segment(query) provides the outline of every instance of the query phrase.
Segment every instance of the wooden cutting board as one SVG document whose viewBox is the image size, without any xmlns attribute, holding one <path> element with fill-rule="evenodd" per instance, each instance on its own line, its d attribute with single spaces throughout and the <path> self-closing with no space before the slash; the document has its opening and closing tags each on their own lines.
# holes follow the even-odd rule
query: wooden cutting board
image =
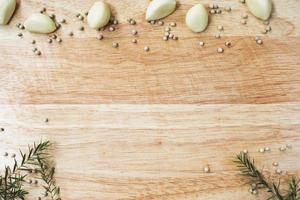
<svg viewBox="0 0 300 200">
<path fill-rule="evenodd" d="M 9 26 L 0 27 L 0 126 L 6 130 L 0 133 L 0 153 L 13 153 L 40 139 L 49 139 L 54 142 L 53 155 L 56 161 L 57 173 L 57 182 L 61 187 L 62 199 L 67 200 L 142 200 L 216 200 L 265 199 L 268 195 L 261 191 L 258 197 L 249 194 L 247 180 L 237 175 L 237 171 L 232 161 L 235 155 L 244 149 L 248 149 L 259 165 L 276 179 L 281 176 L 273 174 L 276 168 L 271 165 L 275 160 L 283 171 L 282 181 L 292 175 L 300 176 L 300 13 L 300 2 L 296 0 L 273 0 L 275 9 L 271 21 L 272 32 L 263 37 L 263 45 L 256 45 L 255 38 L 265 26 L 248 12 L 246 7 L 237 0 L 225 0 L 215 1 L 223 8 L 230 4 L 233 12 L 210 16 L 210 26 L 204 33 L 198 34 L 191 33 L 184 24 L 185 13 L 198 0 L 180 0 L 176 12 L 164 20 L 166 26 L 171 22 L 177 23 L 171 32 L 179 37 L 178 41 L 162 41 L 164 27 L 145 22 L 144 15 L 148 0 L 108 0 L 119 23 L 114 32 L 104 31 L 102 42 L 96 39 L 97 33 L 75 17 L 78 12 L 84 13 L 93 4 L 94 0 L 22 0 Z M 18 29 L 14 25 L 44 7 L 60 20 L 64 17 L 67 21 L 57 33 L 64 42 L 47 44 L 48 36 L 32 34 Z M 214 38 L 219 24 L 224 26 L 220 39 Z M 42 192 L 34 188 L 29 199 L 36 199 Z M 242 13 L 248 13 L 247 25 L 240 25 Z M 131 43 L 133 29 L 138 31 L 137 44 Z M 11 163 L 13 159 L 0 157 L 1 166 Z M 31 49 L 35 46 L 42 51 L 42 56 L 35 56 Z M 271 152 L 258 154 L 258 148 L 271 147 Z M 277 149 L 287 144 L 293 145 L 285 153 Z M 137 26 L 128 25 L 127 18 L 136 18 Z M 226 51 L 222 54 L 216 53 L 217 47 L 223 47 Z M 211 173 L 204 173 L 202 168 L 210 165 Z M 112 48 L 112 42 L 119 42 L 119 49 Z M 225 47 L 224 42 L 232 42 L 232 48 Z M 20 31 L 25 36 L 21 39 L 16 36 Z M 151 47 L 149 53 L 143 50 L 145 46 Z M 199 46 L 199 41 L 205 41 L 205 47 Z M 32 39 L 37 41 L 36 45 L 29 44 Z M 68 36 L 69 31 L 75 32 L 73 37 Z M 204 4 L 208 5 L 209 0 L 202 0 Z M 83 24 L 85 31 L 78 31 Z"/>
</svg>

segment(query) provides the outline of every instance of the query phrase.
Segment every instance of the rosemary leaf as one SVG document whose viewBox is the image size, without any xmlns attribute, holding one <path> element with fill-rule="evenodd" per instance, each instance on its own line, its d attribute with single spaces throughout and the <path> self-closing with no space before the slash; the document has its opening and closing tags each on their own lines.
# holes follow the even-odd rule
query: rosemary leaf
<svg viewBox="0 0 300 200">
<path fill-rule="evenodd" d="M 0 200 L 6 200 L 25 199 L 25 197 L 29 192 L 23 189 L 24 185 L 25 179 L 28 173 L 32 171 L 32 166 L 34 166 L 38 169 L 35 169 L 40 175 L 46 184 L 45 189 L 50 192 L 52 200 L 60 200 L 59 193 L 59 188 L 55 184 L 54 174 L 55 172 L 53 167 L 53 170 L 48 164 L 48 160 L 52 157 L 46 152 L 51 145 L 50 141 L 44 141 L 46 142 L 41 141 L 39 144 L 34 143 L 33 146 L 34 147 L 28 146 L 28 152 L 24 153 L 20 150 L 21 159 L 20 163 L 14 158 L 14 164 L 12 169 L 9 167 L 5 167 L 5 172 L 4 176 L 0 176 Z M 49 172 L 48 169 L 51 169 Z"/>
<path fill-rule="evenodd" d="M 271 196 L 266 200 L 273 200 L 271 199 L 280 200 L 300 200 L 300 191 L 299 180 L 297 181 L 295 177 L 292 177 L 292 178 L 289 184 L 289 190 L 287 194 L 286 195 L 282 194 L 280 187 L 280 182 L 279 180 L 278 184 L 273 183 L 269 183 L 267 179 L 266 179 L 261 171 L 259 171 L 255 164 L 254 160 L 250 158 L 250 157 L 247 153 L 241 152 L 241 153 L 237 155 L 235 161 L 234 159 L 234 163 L 236 163 L 237 167 L 240 171 L 241 175 L 250 177 L 253 182 L 257 185 L 257 188 L 262 189 L 266 189 L 267 192 L 271 193 Z"/>
</svg>

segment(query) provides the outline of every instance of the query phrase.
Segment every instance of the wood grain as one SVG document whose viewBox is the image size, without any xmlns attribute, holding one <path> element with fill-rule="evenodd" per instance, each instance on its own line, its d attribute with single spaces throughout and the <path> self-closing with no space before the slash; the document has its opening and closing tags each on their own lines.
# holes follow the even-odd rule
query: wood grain
<svg viewBox="0 0 300 200">
<path fill-rule="evenodd" d="M 202 34 L 194 34 L 187 30 L 183 23 L 185 11 L 196 1 L 181 1 L 178 11 L 164 21 L 167 25 L 169 21 L 176 21 L 178 25 L 172 32 L 179 36 L 179 41 L 162 42 L 163 28 L 157 25 L 152 26 L 143 20 L 143 11 L 147 5 L 147 1 L 122 1 L 110 1 L 121 23 L 115 32 L 104 31 L 104 41 L 96 41 L 97 33 L 86 26 L 86 30 L 82 34 L 78 29 L 81 23 L 75 17 L 76 13 L 87 9 L 93 1 L 75 1 L 70 5 L 65 1 L 51 1 L 38 4 L 34 1 L 23 1 L 10 26 L 0 29 L 0 40 L 2 48 L 0 73 L 5 75 L 0 78 L 1 83 L 0 98 L 0 103 L 46 103 L 50 104 L 59 103 L 158 103 L 271 103 L 299 101 L 299 65 L 300 61 L 299 52 L 300 48 L 299 35 L 299 15 L 295 15 L 294 9 L 300 7 L 300 2 L 293 0 L 283 2 L 275 1 L 276 8 L 271 23 L 273 29 L 271 33 L 264 37 L 264 45 L 260 46 L 255 43 L 254 37 L 259 34 L 263 24 L 250 15 L 247 26 L 243 26 L 239 24 L 241 14 L 247 11 L 244 5 L 234 1 L 226 3 L 223 1 L 220 5 L 232 5 L 234 11 L 211 17 L 211 23 L 207 31 Z M 21 22 L 34 10 L 38 10 L 43 6 L 48 7 L 49 13 L 55 12 L 58 20 L 64 17 L 68 21 L 58 33 L 64 42 L 60 44 L 55 43 L 50 45 L 46 42 L 48 37 L 25 32 L 22 40 L 16 37 L 18 31 L 14 26 L 17 22 Z M 43 55 L 39 57 L 33 54 L 30 42 L 33 38 L 37 40 L 37 47 L 41 49 Z M 234 47 L 225 49 L 225 53 L 220 55 L 216 53 L 217 47 L 224 46 L 225 41 L 231 41 Z M 137 29 L 139 32 L 137 45 L 131 43 L 131 29 Z M 219 23 L 225 27 L 221 39 L 214 39 Z M 133 16 L 139 23 L 135 26 L 128 25 L 125 20 Z M 121 43 L 119 49 L 110 48 L 113 41 Z M 147 45 L 152 49 L 149 53 L 144 53 L 143 48 Z M 203 49 L 197 44 L 201 40 L 205 41 L 206 45 Z M 74 38 L 70 38 L 67 34 L 72 29 L 75 33 Z"/>
<path fill-rule="evenodd" d="M 298 158 L 300 151 L 300 17 L 300 2 L 296 0 L 273 0 L 275 6 L 271 21 L 272 32 L 262 37 L 264 42 L 262 46 L 256 44 L 254 38 L 264 26 L 261 22 L 249 14 L 245 6 L 237 1 L 217 1 L 221 7 L 231 4 L 233 12 L 210 16 L 210 27 L 202 34 L 193 34 L 184 26 L 184 17 L 187 9 L 199 1 L 193 0 L 180 0 L 176 12 L 164 20 L 166 25 L 173 20 L 178 24 L 171 31 L 179 37 L 178 41 L 162 41 L 163 27 L 151 25 L 144 21 L 144 12 L 149 0 L 108 0 L 119 23 L 115 32 L 104 31 L 104 41 L 96 40 L 97 32 L 88 28 L 85 21 L 81 22 L 76 19 L 76 13 L 86 11 L 94 1 L 90 0 L 22 0 L 9 26 L 0 27 L 0 126 L 6 130 L 0 133 L 0 154 L 7 152 L 11 155 L 29 144 L 42 139 L 49 139 L 55 143 L 52 153 L 56 160 L 57 182 L 62 187 L 62 199 L 69 200 L 215 200 L 265 199 L 268 195 L 261 191 L 258 197 L 249 194 L 247 180 L 239 176 L 232 160 L 235 154 L 244 149 L 248 149 L 259 165 L 265 169 L 265 173 L 275 180 L 281 177 L 283 182 L 292 175 L 300 176 L 300 162 Z M 63 40 L 62 44 L 47 44 L 48 36 L 32 34 L 22 31 L 25 37 L 21 40 L 16 36 L 19 31 L 14 24 L 23 22 L 33 11 L 37 12 L 45 6 L 49 13 L 55 12 L 58 20 L 64 18 L 68 21 L 57 33 Z M 40 57 L 33 55 L 30 42 L 34 38 L 37 42 L 36 46 L 43 52 Z M 36 199 L 42 193 L 38 187 L 27 186 L 32 191 L 28 199 Z M 246 12 L 250 15 L 246 26 L 239 25 L 241 14 Z M 138 30 L 138 44 L 132 44 L 131 29 Z M 13 163 L 11 158 L 0 157 L 0 167 Z M 221 39 L 214 38 L 219 24 L 224 26 Z M 281 176 L 275 174 L 274 160 L 284 172 Z M 288 143 L 293 146 L 285 152 L 280 152 L 278 148 Z M 260 154 L 257 149 L 270 146 L 271 152 Z M 136 26 L 129 25 L 126 20 L 132 17 L 138 21 Z M 203 169 L 207 164 L 211 167 L 212 173 L 204 174 Z M 226 48 L 224 54 L 215 53 L 218 46 Z M 119 42 L 120 47 L 116 49 L 111 48 L 112 42 Z M 226 41 L 233 42 L 231 49 L 223 46 Z M 205 40 L 205 47 L 201 48 L 197 43 Z M 83 33 L 77 29 L 82 25 L 86 26 Z M 67 34 L 72 30 L 75 34 L 72 39 Z M 147 53 L 142 50 L 147 45 L 151 50 Z M 200 2 L 207 5 L 210 1 L 204 0 Z"/>
<path fill-rule="evenodd" d="M 246 180 L 236 175 L 236 170 L 231 160 L 235 154 L 244 149 L 248 149 L 258 162 L 262 166 L 272 174 L 276 168 L 272 167 L 272 162 L 276 161 L 280 163 L 280 168 L 289 174 L 299 174 L 299 161 L 297 157 L 300 150 L 299 142 L 300 138 L 299 132 L 300 104 L 273 104 L 271 105 L 65 105 L 59 106 L 55 105 L 1 106 L 2 112 L 0 118 L 2 126 L 6 127 L 5 133 L 0 135 L 2 152 L 8 151 L 11 156 L 19 147 L 26 148 L 27 144 L 42 138 L 55 141 L 54 155 L 57 163 L 57 173 L 58 181 L 62 187 L 64 199 L 187 199 L 222 199 L 222 195 L 231 199 L 250 198 L 247 192 Z M 264 154 L 258 153 L 258 148 L 269 146 L 273 151 Z M 289 143 L 293 148 L 283 153 L 278 148 Z M 211 165 L 212 174 L 204 174 L 202 170 L 205 165 Z M 49 118 L 49 123 L 44 122 L 45 117 Z M 23 138 L 18 140 L 13 138 Z"/>
</svg>

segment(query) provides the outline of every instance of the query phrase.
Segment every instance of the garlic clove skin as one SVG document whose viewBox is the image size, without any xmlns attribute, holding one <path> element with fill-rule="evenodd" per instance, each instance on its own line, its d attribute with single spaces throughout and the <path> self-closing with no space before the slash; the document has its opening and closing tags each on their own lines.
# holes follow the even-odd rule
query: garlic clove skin
<svg viewBox="0 0 300 200">
<path fill-rule="evenodd" d="M 8 23 L 12 16 L 15 10 L 16 6 L 16 0 L 0 0 L 0 25 L 4 25 L 8 24 Z"/>
<path fill-rule="evenodd" d="M 152 1 L 151 1 L 147 9 L 146 14 L 146 20 L 148 21 L 157 20 L 165 17 L 171 14 L 176 8 L 176 0 L 154 0 Z"/>
<path fill-rule="evenodd" d="M 100 1 L 96 2 L 95 2 L 88 12 L 88 15 L 87 20 L 90 27 L 96 29 L 101 28 L 108 24 L 108 23 L 110 19 L 111 13 L 109 5 L 107 3 Z"/>
<path fill-rule="evenodd" d="M 208 24 L 208 13 L 204 6 L 202 4 L 198 4 L 189 9 L 186 15 L 186 24 L 190 30 L 191 30 L 194 32 L 201 32 L 205 30 Z"/>
<path fill-rule="evenodd" d="M 35 13 L 37 14 L 33 14 L 29 17 L 27 19 L 24 23 L 25 29 L 33 33 L 40 33 L 45 34 L 54 32 L 56 29 L 57 28 L 53 20 L 47 15 L 46 15 L 39 13 Z"/>
<path fill-rule="evenodd" d="M 272 0 L 246 0 L 247 7 L 248 7 L 251 13 L 255 16 L 260 19 L 265 20 L 269 19 L 270 16 L 272 11 Z"/>
</svg>

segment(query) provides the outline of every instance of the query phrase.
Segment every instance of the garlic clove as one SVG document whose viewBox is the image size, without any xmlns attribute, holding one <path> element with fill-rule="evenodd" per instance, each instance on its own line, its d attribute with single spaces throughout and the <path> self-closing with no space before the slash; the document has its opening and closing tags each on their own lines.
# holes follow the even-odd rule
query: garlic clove
<svg viewBox="0 0 300 200">
<path fill-rule="evenodd" d="M 189 9 L 186 15 L 186 24 L 190 30 L 191 30 L 194 32 L 201 32 L 205 30 L 208 24 L 208 13 L 204 6 L 202 4 L 198 4 Z"/>
<path fill-rule="evenodd" d="M 46 15 L 39 13 L 35 13 L 37 14 L 33 14 L 29 17 L 27 19 L 24 23 L 25 29 L 29 31 L 30 32 L 37 33 L 41 33 L 45 34 L 54 32 L 56 29 L 57 28 L 53 20 L 47 15 Z"/>
<path fill-rule="evenodd" d="M 176 8 L 176 0 L 152 0 L 147 9 L 146 15 L 146 19 L 147 21 L 156 20 L 163 18 L 171 14 Z"/>
<path fill-rule="evenodd" d="M 88 12 L 88 15 L 87 20 L 90 27 L 96 29 L 101 28 L 108 24 L 108 23 L 110 19 L 111 13 L 109 5 L 107 3 L 100 1 L 96 2 L 95 2 Z"/>
<path fill-rule="evenodd" d="M 246 3 L 251 13 L 258 18 L 263 20 L 267 20 L 270 16 L 272 11 L 272 0 L 247 0 Z"/>
<path fill-rule="evenodd" d="M 15 10 L 16 6 L 16 0 L 0 0 L 0 25 L 4 25 L 8 24 L 8 23 L 12 16 Z"/>
</svg>

